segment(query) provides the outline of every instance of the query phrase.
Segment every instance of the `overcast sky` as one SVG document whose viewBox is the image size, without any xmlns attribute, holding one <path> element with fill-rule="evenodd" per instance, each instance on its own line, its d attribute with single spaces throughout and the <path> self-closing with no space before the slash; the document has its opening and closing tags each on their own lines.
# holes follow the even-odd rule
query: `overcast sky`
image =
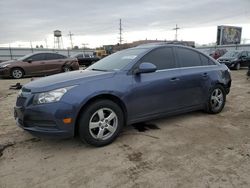
<svg viewBox="0 0 250 188">
<path fill-rule="evenodd" d="M 194 40 L 198 43 L 204 43 L 215 42 L 216 38 L 216 29 L 217 25 L 234 25 L 243 27 L 243 37 L 250 39 L 250 0 L 198 0 L 196 1 L 188 0 L 105 0 L 29 0 L 0 0 L 0 45 L 5 45 L 10 43 L 13 45 L 26 46 L 31 40 L 35 43 L 44 43 L 46 38 L 50 47 L 53 45 L 53 30 L 58 29 L 62 31 L 64 44 L 65 48 L 69 46 L 69 38 L 67 35 L 70 30 L 74 34 L 73 41 L 76 46 L 86 42 L 91 47 L 109 43 L 114 44 L 118 42 L 119 19 L 122 18 L 123 36 L 125 42 L 130 42 L 134 40 L 151 39 L 174 39 L 174 31 L 171 30 L 177 24 L 181 27 L 178 38 L 184 40 Z"/>
</svg>

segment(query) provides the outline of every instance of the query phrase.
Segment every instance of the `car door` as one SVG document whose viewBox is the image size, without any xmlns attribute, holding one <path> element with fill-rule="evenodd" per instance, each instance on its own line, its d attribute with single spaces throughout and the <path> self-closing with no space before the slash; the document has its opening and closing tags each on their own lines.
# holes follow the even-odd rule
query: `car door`
<svg viewBox="0 0 250 188">
<path fill-rule="evenodd" d="M 47 74 L 50 74 L 62 72 L 62 67 L 64 64 L 65 60 L 64 60 L 66 57 L 60 54 L 48 53 L 46 53 L 46 61 L 45 66 Z"/>
<path fill-rule="evenodd" d="M 24 60 L 25 61 L 25 65 L 26 65 L 24 69 L 25 70 L 25 74 L 30 75 L 42 75 L 45 71 L 46 73 L 45 66 L 45 54 L 43 53 L 38 53 L 40 54 L 35 54 Z"/>
<path fill-rule="evenodd" d="M 208 90 L 207 86 L 209 81 L 210 74 L 214 74 L 212 72 L 211 66 L 209 65 L 209 60 L 207 57 L 200 53 L 192 49 L 181 47 L 175 47 L 175 50 L 177 57 L 178 62 L 181 68 L 180 67 L 181 74 L 179 78 L 180 78 L 180 82 L 182 86 L 182 93 L 183 97 L 180 101 L 181 105 L 182 106 L 186 108 L 199 107 L 197 106 L 203 105 L 206 99 Z M 203 64 L 202 61 L 203 58 L 207 58 L 208 63 L 206 64 L 208 65 Z"/>
<path fill-rule="evenodd" d="M 140 63 L 147 62 L 153 63 L 157 67 L 157 71 L 152 73 L 147 73 L 137 74 L 133 75 L 133 88 L 131 92 L 130 101 L 132 101 L 130 105 L 129 115 L 134 119 L 139 119 L 158 114 L 176 110 L 179 108 L 178 102 L 181 98 L 181 87 L 179 77 L 180 73 L 177 67 L 172 47 L 162 47 L 153 50 L 140 59 L 136 66 L 139 66 Z"/>
</svg>

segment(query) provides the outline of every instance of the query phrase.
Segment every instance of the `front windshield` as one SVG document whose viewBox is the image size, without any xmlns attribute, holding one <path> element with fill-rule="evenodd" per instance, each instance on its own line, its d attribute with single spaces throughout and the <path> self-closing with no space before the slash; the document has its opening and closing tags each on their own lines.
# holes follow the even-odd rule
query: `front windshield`
<svg viewBox="0 0 250 188">
<path fill-rule="evenodd" d="M 30 57 L 30 56 L 34 54 L 28 54 L 26 55 L 17 59 L 20 61 L 26 60 L 25 59 Z"/>
<path fill-rule="evenodd" d="M 107 71 L 120 70 L 126 66 L 132 61 L 139 55 L 148 50 L 149 49 L 137 48 L 132 48 L 134 49 L 129 49 L 117 52 L 100 60 L 86 69 L 90 70 L 94 70 Z"/>
<path fill-rule="evenodd" d="M 240 52 L 236 51 L 230 51 L 226 53 L 222 56 L 224 57 L 235 58 L 239 56 Z"/>
</svg>

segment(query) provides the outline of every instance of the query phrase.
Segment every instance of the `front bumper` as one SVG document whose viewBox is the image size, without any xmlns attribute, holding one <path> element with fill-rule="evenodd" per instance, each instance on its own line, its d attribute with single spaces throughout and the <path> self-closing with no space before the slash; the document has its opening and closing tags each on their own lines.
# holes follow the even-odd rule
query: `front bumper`
<svg viewBox="0 0 250 188">
<path fill-rule="evenodd" d="M 224 64 L 229 68 L 234 68 L 237 63 L 238 62 L 228 62 L 226 63 L 222 63 Z"/>
<path fill-rule="evenodd" d="M 0 77 L 6 78 L 10 77 L 10 69 L 8 68 L 0 68 Z"/>
<path fill-rule="evenodd" d="M 19 106 L 14 107 L 14 115 L 16 122 L 18 126 L 36 136 L 41 137 L 53 137 L 68 138 L 74 136 L 75 121 L 73 117 L 75 117 L 74 111 L 74 107 L 72 105 L 60 102 L 54 103 L 37 105 Z M 73 118 L 73 122 L 66 124 L 63 121 L 64 118 Z M 20 96 L 17 100 L 17 105 L 20 100 L 24 100 Z"/>
</svg>

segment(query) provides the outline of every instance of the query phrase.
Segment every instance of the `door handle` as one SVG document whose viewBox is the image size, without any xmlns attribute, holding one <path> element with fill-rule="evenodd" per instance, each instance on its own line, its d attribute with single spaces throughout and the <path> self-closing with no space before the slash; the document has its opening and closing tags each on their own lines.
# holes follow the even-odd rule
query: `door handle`
<svg viewBox="0 0 250 188">
<path fill-rule="evenodd" d="M 174 77 L 169 80 L 171 81 L 179 81 L 179 78 Z"/>
<path fill-rule="evenodd" d="M 203 77 L 207 77 L 209 75 L 207 73 L 203 73 L 202 75 Z"/>
</svg>

